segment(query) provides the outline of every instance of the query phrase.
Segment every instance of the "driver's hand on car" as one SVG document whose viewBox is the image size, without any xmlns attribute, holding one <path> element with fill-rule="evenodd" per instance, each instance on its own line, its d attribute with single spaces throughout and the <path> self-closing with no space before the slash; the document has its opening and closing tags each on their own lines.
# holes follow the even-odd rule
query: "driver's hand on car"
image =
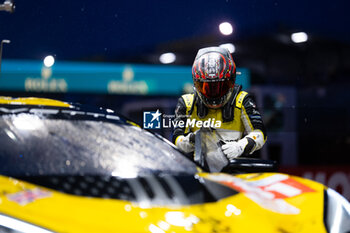
<svg viewBox="0 0 350 233">
<path fill-rule="evenodd" d="M 182 151 L 186 153 L 189 153 L 194 151 L 195 146 L 195 133 L 192 133 L 192 132 L 186 135 L 187 136 L 182 135 L 178 136 L 175 143 L 178 148 Z"/>
<path fill-rule="evenodd" d="M 225 142 L 222 146 L 222 150 L 225 155 L 228 159 L 233 159 L 238 157 L 243 154 L 244 151 L 246 146 L 248 145 L 248 140 L 245 138 L 244 138 L 237 141 L 229 142 Z"/>
</svg>

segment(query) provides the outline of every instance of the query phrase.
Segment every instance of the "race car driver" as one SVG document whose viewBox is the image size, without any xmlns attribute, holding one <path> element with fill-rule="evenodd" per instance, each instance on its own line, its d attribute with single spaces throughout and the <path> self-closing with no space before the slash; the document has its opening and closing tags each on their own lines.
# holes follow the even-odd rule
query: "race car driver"
<svg viewBox="0 0 350 233">
<path fill-rule="evenodd" d="M 242 86 L 235 84 L 236 74 L 236 66 L 231 55 L 227 49 L 219 47 L 207 47 L 199 50 L 192 67 L 192 74 L 194 85 L 195 94 L 185 94 L 179 98 L 175 111 L 175 126 L 173 136 L 173 141 L 180 150 L 186 153 L 194 152 L 195 134 L 199 129 L 196 124 L 177 124 L 180 122 L 186 122 L 189 120 L 202 121 L 221 122 L 220 127 L 216 129 L 223 141 L 222 150 L 224 154 L 228 159 L 232 159 L 242 155 L 246 156 L 261 148 L 264 144 L 266 140 L 266 131 L 260 114 L 252 97 L 246 92 L 241 90 Z"/>
</svg>

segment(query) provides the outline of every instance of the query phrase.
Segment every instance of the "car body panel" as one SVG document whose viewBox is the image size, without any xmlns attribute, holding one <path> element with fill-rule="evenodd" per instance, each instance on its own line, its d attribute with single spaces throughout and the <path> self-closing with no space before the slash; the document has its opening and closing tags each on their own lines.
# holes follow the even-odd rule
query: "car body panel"
<svg viewBox="0 0 350 233">
<path fill-rule="evenodd" d="M 193 205 L 173 206 L 143 206 L 142 204 L 119 200 L 76 196 L 63 193 L 4 176 L 0 177 L 1 195 L 0 212 L 6 215 L 50 229 L 56 232 L 150 232 L 180 232 L 186 232 L 190 231 L 197 232 L 263 232 L 326 232 L 323 222 L 323 206 L 318 204 L 323 202 L 324 186 L 308 180 L 286 175 L 286 177 L 294 180 L 298 183 L 310 188 L 313 192 L 306 192 L 286 199 L 275 199 L 271 203 L 271 199 L 264 197 L 264 193 L 255 193 L 260 201 L 256 201 L 247 191 L 222 199 L 215 203 L 206 203 Z M 200 177 L 228 185 L 234 181 L 252 189 L 257 188 L 251 183 L 272 178 L 280 173 L 253 174 L 233 176 L 229 175 L 198 173 Z M 277 206 L 285 209 L 285 205 L 279 202 L 283 200 L 300 211 L 296 213 L 279 213 L 273 209 Z"/>
<path fill-rule="evenodd" d="M 182 202 L 171 202 L 177 198 L 162 200 L 167 190 L 161 188 L 160 182 L 162 169 L 157 168 L 150 179 L 142 177 L 148 185 L 141 185 L 140 180 L 136 180 L 140 184 L 133 191 L 146 193 L 150 190 L 161 194 L 142 198 L 122 198 L 119 194 L 113 197 L 92 196 L 88 193 L 79 195 L 44 182 L 35 182 L 16 173 L 5 173 L 29 167 L 26 162 L 20 168 L 19 163 L 24 161 L 20 152 L 6 154 L 13 151 L 11 141 L 12 135 L 6 133 L 16 132 L 8 121 L 4 126 L 6 140 L 2 139 L 3 146 L 0 150 L 3 161 L 8 162 L 6 156 L 14 156 L 16 163 L 8 163 L 9 169 L 1 169 L 5 174 L 0 174 L 0 216 L 6 216 L 32 224 L 54 232 L 150 232 L 154 233 L 175 232 L 230 232 L 241 233 L 245 232 L 276 233 L 296 232 L 301 233 L 316 232 L 320 233 L 327 232 L 324 221 L 327 186 L 302 178 L 279 173 L 257 173 L 241 174 L 207 173 L 197 166 L 163 139 L 153 135 L 155 142 L 166 144 L 163 149 L 176 150 L 168 156 L 180 157 L 166 169 L 172 170 L 176 165 L 182 168 L 189 163 L 192 170 L 183 177 L 171 171 L 167 174 L 175 177 L 172 182 L 175 197 L 177 191 L 181 194 Z M 94 110 L 85 110 L 82 106 L 59 101 L 37 98 L 20 98 L 0 97 L 0 114 L 13 117 L 17 114 L 38 114 L 39 118 L 48 121 L 57 119 L 61 121 L 90 121 L 89 127 L 99 125 L 96 136 L 103 122 L 129 127 L 142 137 L 151 137 L 150 133 L 136 127 L 128 121 L 110 111 Z M 200 200 L 191 199 L 189 189 L 200 189 Z M 45 156 L 55 155 L 55 158 L 62 158 L 63 153 L 58 148 L 59 154 L 49 153 Z M 68 180 L 72 174 L 65 174 L 56 174 Z M 61 140 L 62 132 L 50 133 Z M 37 162 L 39 150 L 34 155 L 34 162 L 32 168 Z M 142 156 L 146 153 L 142 150 L 132 156 Z M 113 173 L 100 173 L 104 176 L 114 177 Z M 156 157 L 152 162 L 160 164 L 160 158 Z M 74 118 L 79 110 L 83 117 Z M 59 111 L 38 111 L 47 109 L 59 109 Z M 62 142 L 73 142 L 67 136 Z M 121 183 L 129 177 L 118 177 Z M 111 137 L 114 141 L 116 131 L 112 131 Z M 28 177 L 41 175 L 35 172 Z M 165 158 L 166 153 L 162 151 L 161 157 Z M 131 154 L 128 154 L 127 160 L 129 164 Z M 161 147 L 156 147 L 149 156 Z M 116 128 L 121 129 L 116 126 L 102 129 Z M 84 132 L 79 128 L 70 128 Z M 28 152 L 25 156 L 33 156 Z M 36 149 L 36 143 L 33 147 L 27 147 Z M 137 151 L 132 146 L 132 152 Z M 63 155 L 70 156 L 69 152 Z M 140 144 L 142 138 L 138 138 Z"/>
</svg>

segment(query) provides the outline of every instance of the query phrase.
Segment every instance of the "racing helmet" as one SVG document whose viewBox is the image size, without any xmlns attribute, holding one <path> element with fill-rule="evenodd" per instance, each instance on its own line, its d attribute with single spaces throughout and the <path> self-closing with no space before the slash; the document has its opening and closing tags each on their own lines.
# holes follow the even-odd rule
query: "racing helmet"
<svg viewBox="0 0 350 233">
<path fill-rule="evenodd" d="M 194 88 L 202 102 L 209 108 L 219 108 L 225 105 L 228 101 L 232 95 L 235 82 L 236 74 L 236 66 L 230 53 L 227 49 L 219 47 L 209 47 L 200 49 L 197 54 L 194 62 L 192 68 L 192 75 L 194 84 Z"/>
</svg>

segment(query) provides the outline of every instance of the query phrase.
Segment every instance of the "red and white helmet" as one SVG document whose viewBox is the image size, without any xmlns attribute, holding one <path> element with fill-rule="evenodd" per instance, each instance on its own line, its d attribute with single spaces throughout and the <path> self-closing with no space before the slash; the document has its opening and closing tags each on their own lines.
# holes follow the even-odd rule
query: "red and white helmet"
<svg viewBox="0 0 350 233">
<path fill-rule="evenodd" d="M 195 89 L 198 95 L 205 105 L 210 108 L 219 108 L 225 105 L 231 96 L 233 91 L 236 75 L 236 66 L 230 53 L 227 49 L 219 47 L 207 47 L 199 50 L 196 57 L 192 67 L 192 75 Z"/>
</svg>

